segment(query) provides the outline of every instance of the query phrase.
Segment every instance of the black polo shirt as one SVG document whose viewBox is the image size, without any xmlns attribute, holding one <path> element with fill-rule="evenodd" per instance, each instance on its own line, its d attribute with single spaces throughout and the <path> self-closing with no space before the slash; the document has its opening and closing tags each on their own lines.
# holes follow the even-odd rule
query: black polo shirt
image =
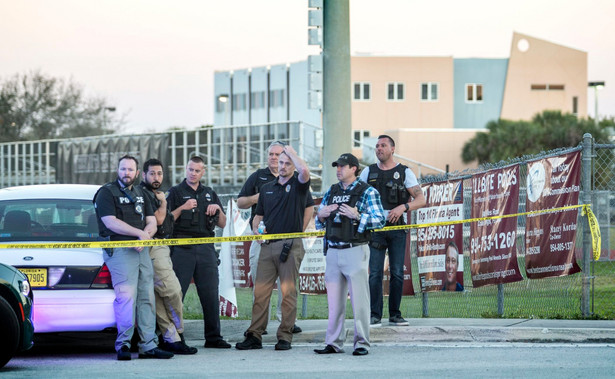
<svg viewBox="0 0 615 379">
<path fill-rule="evenodd" d="M 211 200 L 206 200 L 211 203 L 219 205 L 222 213 L 224 213 L 224 209 L 218 196 L 212 188 L 204 186 L 201 182 L 199 184 L 196 191 L 189 185 L 187 183 L 185 178 L 182 182 L 177 185 L 170 188 L 167 194 L 167 199 L 168 209 L 172 211 L 178 208 L 190 199 L 197 199 L 198 206 L 196 207 L 201 211 L 205 211 L 202 200 L 198 200 L 203 198 L 203 194 L 207 189 L 211 194 Z M 184 197 L 180 188 L 188 192 L 189 196 L 188 197 Z"/>
<path fill-rule="evenodd" d="M 280 184 L 279 179 L 273 182 L 266 183 L 260 190 L 260 194 L 256 209 L 256 214 L 262 216 L 267 230 L 268 234 L 290 233 L 303 232 L 303 220 L 305 208 L 314 204 L 311 193 L 309 189 L 310 183 L 310 179 L 305 183 L 301 183 L 298 179 L 297 173 L 284 184 Z"/>
<path fill-rule="evenodd" d="M 277 178 L 270 170 L 268 167 L 267 168 L 259 169 L 250 175 L 243 186 L 238 196 L 239 198 L 244 197 L 252 196 L 259 193 L 263 185 L 269 182 L 276 180 Z M 251 227 L 253 219 L 256 214 L 256 203 L 251 208 L 251 215 L 249 223 L 250 227 Z"/>
</svg>

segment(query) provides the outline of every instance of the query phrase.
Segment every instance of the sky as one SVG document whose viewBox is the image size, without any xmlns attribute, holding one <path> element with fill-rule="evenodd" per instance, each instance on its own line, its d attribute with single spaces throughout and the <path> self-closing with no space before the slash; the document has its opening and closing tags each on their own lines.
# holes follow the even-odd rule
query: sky
<svg viewBox="0 0 615 379">
<path fill-rule="evenodd" d="M 172 127 L 192 128 L 213 123 L 214 101 L 213 96 L 214 72 L 270 65 L 305 60 L 309 54 L 318 54 L 318 47 L 307 45 L 308 0 L 96 0 L 0 0 L 0 79 L 37 70 L 51 76 L 70 79 L 83 86 L 89 96 L 103 96 L 126 121 L 123 132 L 145 132 L 162 131 Z M 599 117 L 615 115 L 615 0 L 379 0 L 350 0 L 350 24 L 351 54 L 504 58 L 509 57 L 513 31 L 588 52 L 588 81 L 606 81 L 606 86 L 599 94 Z M 594 117 L 594 91 L 588 89 L 588 113 Z"/>
</svg>

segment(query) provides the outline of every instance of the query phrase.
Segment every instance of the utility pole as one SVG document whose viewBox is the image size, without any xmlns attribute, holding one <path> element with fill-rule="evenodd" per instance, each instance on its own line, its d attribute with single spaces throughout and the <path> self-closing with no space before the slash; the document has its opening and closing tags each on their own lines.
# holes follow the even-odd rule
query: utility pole
<svg viewBox="0 0 615 379">
<path fill-rule="evenodd" d="M 324 28 L 324 44 L 323 53 L 324 57 L 323 98 L 323 130 L 324 146 L 322 180 L 322 190 L 325 191 L 331 185 L 336 182 L 335 170 L 330 164 L 343 153 L 351 152 L 352 144 L 350 61 L 349 12 L 349 0 L 324 0 L 323 8 Z"/>
</svg>

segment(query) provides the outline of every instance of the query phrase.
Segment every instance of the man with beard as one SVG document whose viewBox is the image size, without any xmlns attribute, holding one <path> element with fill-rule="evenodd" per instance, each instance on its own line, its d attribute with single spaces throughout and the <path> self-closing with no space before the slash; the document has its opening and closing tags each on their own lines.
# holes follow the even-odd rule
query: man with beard
<svg viewBox="0 0 615 379">
<path fill-rule="evenodd" d="M 224 228 L 226 224 L 226 219 L 220 199 L 212 188 L 202 185 L 200 181 L 205 172 L 205 165 L 203 159 L 197 156 L 192 156 L 186 167 L 186 177 L 181 183 L 171 188 L 168 193 L 167 199 L 175 221 L 173 234 L 174 238 L 194 238 L 215 237 L 215 226 Z M 205 343 L 203 347 L 224 349 L 232 347 L 221 336 L 219 312 L 219 282 L 218 259 L 213 243 L 173 246 L 172 253 L 173 268 L 179 280 L 184 298 L 193 278 L 203 311 Z"/>
<path fill-rule="evenodd" d="M 277 278 L 279 277 L 282 293 L 282 319 L 277 331 L 278 342 L 275 346 L 275 350 L 291 350 L 292 330 L 296 317 L 296 304 L 297 296 L 296 283 L 299 268 L 305 252 L 301 238 L 291 239 L 265 240 L 262 244 L 254 288 L 254 300 L 252 312 L 252 320 L 244 341 L 236 344 L 237 350 L 262 349 L 262 334 L 268 323 L 270 297 Z M 287 145 L 278 159 L 278 180 L 265 184 L 261 189 L 252 226 L 254 234 L 279 234 L 303 232 L 304 216 L 307 201 L 307 197 L 311 195 L 309 190 L 310 178 L 309 168 L 292 147 Z M 264 233 L 257 231 L 261 219 L 265 225 Z M 298 175 L 293 174 L 297 168 Z"/>
<path fill-rule="evenodd" d="M 256 214 L 256 207 L 258 200 L 261 187 L 265 184 L 273 181 L 278 178 L 278 159 L 284 148 L 285 144 L 279 141 L 275 141 L 270 144 L 268 148 L 268 167 L 259 169 L 249 176 L 238 195 L 237 204 L 240 209 L 247 209 L 251 207 L 251 216 L 249 222 L 250 227 Z M 250 274 L 253 283 L 255 282 L 261 246 L 257 241 L 252 241 L 249 252 Z M 307 199 L 306 210 L 304 217 L 304 231 L 307 227 L 312 219 L 314 202 L 310 195 Z M 278 296 L 276 318 L 281 322 L 281 307 L 282 299 L 279 279 L 277 283 L 278 291 Z M 292 333 L 299 333 L 303 330 L 294 323 Z M 263 334 L 268 333 L 263 330 Z"/>
<path fill-rule="evenodd" d="M 445 258 L 445 282 L 442 291 L 463 291 L 464 289 L 462 284 L 457 281 L 457 276 L 459 265 L 459 253 L 456 243 L 452 241 L 448 243 Z"/>
<path fill-rule="evenodd" d="M 360 179 L 374 187 L 380 194 L 386 218 L 386 226 L 401 225 L 405 224 L 404 214 L 408 212 L 425 206 L 426 202 L 422 191 L 414 174 L 407 166 L 398 163 L 392 158 L 395 151 L 395 142 L 389 135 L 379 135 L 376 147 L 376 155 L 379 162 L 366 168 L 361 172 Z M 389 325 L 405 326 L 409 324 L 401 315 L 400 307 L 403 289 L 405 252 L 407 229 L 373 233 L 370 245 L 369 279 L 370 291 L 371 311 L 370 326 L 380 326 L 383 312 L 383 274 L 385 255 L 388 249 L 390 273 L 389 300 Z"/>
<path fill-rule="evenodd" d="M 172 358 L 173 354 L 157 348 L 155 329 L 155 301 L 152 263 L 149 254 L 149 247 L 136 247 L 104 248 L 103 258 L 110 272 L 115 294 L 114 308 L 118 333 L 115 344 L 118 360 L 131 360 L 130 345 L 136 322 L 140 339 L 139 346 L 139 358 Z M 100 236 L 113 241 L 148 240 L 156 231 L 156 220 L 151 203 L 139 186 L 133 186 L 138 176 L 138 162 L 136 158 L 127 155 L 120 158 L 117 172 L 118 178 L 100 188 L 94 198 Z"/>
<path fill-rule="evenodd" d="M 162 340 L 159 346 L 164 350 L 179 354 L 197 354 L 197 348 L 187 346 L 183 338 L 183 307 L 181 286 L 173 270 L 169 247 L 164 245 L 151 247 L 149 252 L 154 271 L 154 283 L 156 310 L 156 320 L 161 333 Z M 143 164 L 141 188 L 153 206 L 157 224 L 157 231 L 152 237 L 158 239 L 168 239 L 172 234 L 174 220 L 172 214 L 167 208 L 167 202 L 164 193 L 159 190 L 163 180 L 163 163 L 157 159 L 150 159 Z"/>
</svg>

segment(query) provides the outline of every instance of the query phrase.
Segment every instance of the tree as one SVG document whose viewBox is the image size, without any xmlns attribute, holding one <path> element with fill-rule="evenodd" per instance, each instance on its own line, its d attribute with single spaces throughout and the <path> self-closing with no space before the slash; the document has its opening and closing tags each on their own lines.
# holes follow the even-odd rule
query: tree
<svg viewBox="0 0 615 379">
<path fill-rule="evenodd" d="M 607 128 L 615 125 L 614 119 L 604 119 L 598 127 L 592 119 L 580 119 L 571 114 L 564 114 L 560 111 L 543 111 L 542 113 L 535 115 L 532 121 L 513 121 L 502 119 L 487 123 L 487 132 L 480 132 L 465 144 L 462 151 L 462 158 L 465 164 L 476 160 L 479 164 L 488 163 L 493 163 L 515 157 L 533 154 L 558 148 L 577 146 L 582 140 L 584 133 L 590 133 L 599 142 L 608 142 Z"/>
<path fill-rule="evenodd" d="M 113 108 L 109 107 L 105 99 L 100 97 L 86 98 L 82 87 L 69 80 L 47 76 L 38 71 L 21 75 L 17 74 L 5 80 L 0 83 L 0 142 L 89 136 L 113 133 L 123 122 L 114 115 L 109 114 L 108 110 Z"/>
</svg>

